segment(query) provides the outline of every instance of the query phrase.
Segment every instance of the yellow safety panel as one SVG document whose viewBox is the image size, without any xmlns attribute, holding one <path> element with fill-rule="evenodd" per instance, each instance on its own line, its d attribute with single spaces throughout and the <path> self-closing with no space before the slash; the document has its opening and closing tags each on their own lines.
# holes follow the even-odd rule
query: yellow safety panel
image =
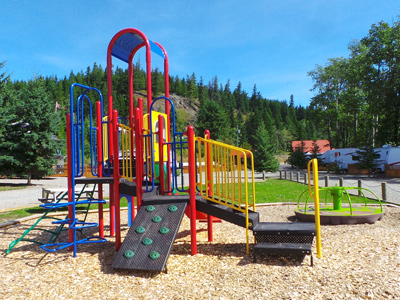
<svg viewBox="0 0 400 300">
<path fill-rule="evenodd" d="M 163 126 L 164 130 L 163 134 L 164 140 L 165 143 L 168 139 L 169 130 L 167 130 L 167 115 L 163 113 L 152 111 L 152 118 L 153 146 L 153 152 L 154 162 L 158 162 L 159 160 L 159 143 L 158 130 L 159 126 L 158 115 L 162 115 L 164 122 Z M 149 132 L 149 127 L 148 129 L 149 119 L 149 114 L 145 114 L 143 118 L 143 127 L 145 130 L 147 135 Z M 167 162 L 168 156 L 168 154 L 167 147 L 164 147 L 163 152 L 163 160 Z M 148 148 L 150 148 L 150 145 L 148 145 Z M 145 143 L 145 145 L 147 144 L 149 143 Z"/>
</svg>

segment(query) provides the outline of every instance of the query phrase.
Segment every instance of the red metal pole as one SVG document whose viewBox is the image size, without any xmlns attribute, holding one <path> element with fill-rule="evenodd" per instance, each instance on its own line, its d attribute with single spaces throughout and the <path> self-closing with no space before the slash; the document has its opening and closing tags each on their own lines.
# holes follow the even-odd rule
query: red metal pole
<svg viewBox="0 0 400 300">
<path fill-rule="evenodd" d="M 120 178 L 119 169 L 119 154 L 118 131 L 118 112 L 115 110 L 113 110 L 113 123 L 114 145 L 114 162 L 113 166 L 114 188 L 115 212 L 115 216 L 116 248 L 117 252 L 121 245 L 121 232 L 120 223 L 121 225 L 120 216 L 120 206 L 119 183 Z"/>
<path fill-rule="evenodd" d="M 209 143 L 207 143 L 206 149 L 207 159 L 206 164 L 207 162 L 207 175 L 206 173 L 207 179 L 207 192 L 208 196 L 211 196 L 212 191 L 211 190 L 211 178 L 212 174 L 211 169 L 210 147 Z M 208 241 L 211 242 L 213 241 L 213 218 L 211 215 L 207 215 L 208 235 Z M 210 139 L 210 132 L 209 130 L 205 130 L 205 139 Z"/>
<path fill-rule="evenodd" d="M 107 88 L 108 110 L 108 134 L 108 148 L 109 154 L 108 156 L 110 160 L 112 158 L 113 150 L 113 138 L 111 132 L 112 134 L 112 115 L 113 107 L 112 86 L 112 57 L 111 55 L 114 44 L 116 40 L 114 36 L 108 47 L 107 56 Z"/>
<path fill-rule="evenodd" d="M 98 171 L 97 169 L 98 177 L 101 178 L 102 177 L 103 169 L 103 164 L 102 141 L 102 127 L 101 102 L 97 100 L 96 105 L 96 109 L 97 133 L 97 161 Z M 100 237 L 104 238 L 104 219 L 103 204 L 99 203 L 98 209 L 99 219 L 99 235 Z M 103 199 L 103 186 L 102 184 L 98 184 L 98 199 Z"/>
<path fill-rule="evenodd" d="M 142 120 L 143 116 L 143 100 L 140 96 L 140 98 L 138 98 L 138 107 L 140 111 L 140 116 Z"/>
<path fill-rule="evenodd" d="M 73 190 L 73 183 L 72 162 L 72 152 L 71 137 L 72 139 L 71 132 L 71 116 L 69 112 L 66 116 L 67 138 L 67 164 L 68 186 L 68 202 L 72 202 L 74 197 Z M 71 221 L 73 217 L 73 215 L 72 207 L 70 204 L 68 207 L 68 217 Z M 69 236 L 69 243 L 72 243 L 74 239 L 73 236 L 73 230 L 69 228 L 68 232 Z M 73 248 L 71 245 L 68 249 L 72 252 Z"/>
<path fill-rule="evenodd" d="M 150 108 L 152 101 L 152 89 L 151 70 L 151 50 L 149 45 L 146 45 L 146 65 L 147 85 L 147 112 L 150 113 Z"/>
<path fill-rule="evenodd" d="M 140 108 L 136 108 L 135 111 L 135 134 L 136 154 L 135 152 L 136 160 L 136 176 L 137 194 L 136 199 L 137 197 L 137 209 L 139 209 L 142 203 L 142 192 L 143 192 L 142 188 L 143 170 L 142 172 L 143 166 L 143 149 L 142 142 L 143 144 L 142 129 L 142 118 Z M 140 97 L 139 100 L 141 100 Z"/>
<path fill-rule="evenodd" d="M 167 53 L 163 46 L 156 42 L 155 42 L 162 50 L 164 54 L 165 57 L 164 62 L 164 75 L 165 93 L 165 97 L 169 98 L 170 97 L 169 88 L 169 62 Z M 170 105 L 169 101 L 165 101 L 165 114 L 167 115 L 166 126 L 165 124 L 166 132 L 166 136 L 165 136 L 167 143 L 171 142 L 170 131 Z M 171 148 L 169 144 L 168 144 L 167 149 L 167 155 L 168 153 L 167 160 L 167 183 L 168 190 L 171 186 L 171 163 L 170 158 Z"/>
<path fill-rule="evenodd" d="M 195 197 L 196 193 L 196 189 L 195 182 L 196 184 L 195 163 L 195 139 L 193 126 L 188 126 L 187 131 L 188 140 L 189 168 L 189 185 L 190 207 L 190 216 L 191 238 L 191 255 L 197 255 L 197 238 L 196 233 L 197 235 L 196 220 L 196 202 Z"/>
<path fill-rule="evenodd" d="M 129 126 L 131 130 L 130 131 L 130 149 L 129 154 L 130 164 L 129 164 L 131 168 L 130 169 L 133 173 L 132 168 L 132 162 L 134 158 L 134 145 L 135 147 L 134 138 L 134 98 L 133 77 L 134 73 L 133 66 L 133 58 L 134 54 L 131 53 L 129 60 L 128 75 L 129 79 Z M 131 220 L 133 221 L 135 217 L 135 197 L 132 196 L 131 207 Z M 129 174 L 132 178 L 134 174 Z"/>
<path fill-rule="evenodd" d="M 158 117 L 158 129 L 159 149 L 159 173 L 160 191 L 161 195 L 164 195 L 165 191 L 164 169 L 164 159 L 163 154 L 164 138 L 163 134 L 164 128 L 164 119 L 161 113 Z"/>
<path fill-rule="evenodd" d="M 129 100 L 129 125 L 132 129 L 133 126 L 134 110 L 134 100 L 133 77 L 133 68 L 132 61 L 130 61 L 128 65 L 128 76 Z"/>
<path fill-rule="evenodd" d="M 113 164 L 113 132 L 112 125 L 113 119 L 112 113 L 113 109 L 112 86 L 112 59 L 111 55 L 114 44 L 119 36 L 118 33 L 112 40 L 108 46 L 107 57 L 107 90 L 108 96 L 107 94 L 108 102 L 108 124 L 107 128 L 108 132 L 107 136 L 108 138 L 108 158 L 109 162 Z M 113 184 L 109 184 L 110 210 L 109 209 L 110 221 L 110 235 L 114 237 L 114 215 L 115 211 L 114 200 L 114 188 Z"/>
</svg>

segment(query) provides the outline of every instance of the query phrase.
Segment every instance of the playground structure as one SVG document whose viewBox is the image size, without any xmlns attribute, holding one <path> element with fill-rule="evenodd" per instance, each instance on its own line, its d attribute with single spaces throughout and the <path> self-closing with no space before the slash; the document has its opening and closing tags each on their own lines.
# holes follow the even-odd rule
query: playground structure
<svg viewBox="0 0 400 300">
<path fill-rule="evenodd" d="M 372 224 L 383 217 L 383 208 L 380 200 L 371 190 L 360 187 L 345 187 L 339 186 L 318 188 L 318 192 L 325 195 L 324 205 L 320 205 L 317 212 L 317 206 L 313 205 L 309 206 L 309 200 L 312 196 L 310 182 L 309 184 L 309 188 L 300 195 L 298 200 L 297 207 L 295 211 L 296 218 L 305 222 L 313 222 L 317 214 L 319 215 L 321 224 L 331 224 L 335 225 L 342 224 L 355 224 L 368 223 Z M 364 206 L 356 206 L 352 204 L 351 198 L 348 192 L 350 190 L 357 190 L 359 195 L 363 196 Z M 368 206 L 368 203 L 366 193 L 371 194 L 379 204 L 378 208 Z M 302 206 L 300 205 L 305 194 L 307 196 Z M 346 206 L 341 205 L 346 198 L 348 205 Z M 328 201 L 328 196 L 331 196 L 332 201 Z M 310 176 L 310 169 L 308 169 L 308 176 Z"/>
<path fill-rule="evenodd" d="M 305 255 L 312 255 L 311 249 L 314 238 L 317 234 L 317 253 L 321 257 L 319 223 L 275 223 L 259 222 L 259 215 L 256 211 L 253 156 L 250 151 L 219 142 L 210 139 L 210 132 L 206 131 L 204 137 L 196 137 L 192 125 L 184 132 L 175 132 L 175 108 L 169 97 L 169 65 L 167 53 L 160 44 L 149 40 L 140 30 L 129 28 L 119 31 L 112 39 L 107 50 L 107 114 L 104 113 L 103 96 L 97 88 L 72 83 L 70 91 L 70 112 L 67 116 L 68 202 L 47 203 L 40 205 L 49 210 L 68 207 L 68 215 L 66 219 L 53 221 L 54 224 L 67 226 L 69 235 L 69 242 L 51 242 L 40 246 L 44 251 L 53 252 L 64 249 L 71 249 L 75 258 L 79 245 L 106 242 L 105 235 L 103 186 L 109 185 L 109 235 L 115 237 L 115 247 L 118 252 L 112 265 L 115 269 L 130 269 L 160 271 L 165 270 L 168 257 L 184 214 L 190 218 L 191 255 L 197 254 L 196 219 L 200 213 L 207 214 L 208 240 L 213 241 L 213 216 L 246 228 L 246 254 L 250 253 L 250 230 L 255 235 L 254 261 L 257 253 L 271 253 Z M 121 118 L 113 107 L 112 56 L 128 64 L 129 116 Z M 144 47 L 146 55 L 147 102 L 145 107 L 141 97 L 134 108 L 133 73 L 133 59 L 138 50 Z M 165 95 L 153 100 L 151 86 L 151 52 L 164 59 Z M 98 204 L 98 223 L 78 219 L 76 206 Z M 121 235 L 120 197 L 127 197 L 129 201 L 128 231 L 123 241 Z M 77 196 L 78 185 L 98 185 L 98 196 L 80 200 Z M 98 228 L 98 235 L 79 240 L 76 232 L 88 228 Z M 86 156 L 90 156 L 91 179 L 83 177 Z M 188 160 L 189 182 L 185 184 L 183 164 Z M 155 111 L 156 102 L 164 104 L 164 112 Z M 84 141 L 88 135 L 90 140 L 90 146 Z M 135 215 L 135 201 L 137 209 Z"/>
</svg>

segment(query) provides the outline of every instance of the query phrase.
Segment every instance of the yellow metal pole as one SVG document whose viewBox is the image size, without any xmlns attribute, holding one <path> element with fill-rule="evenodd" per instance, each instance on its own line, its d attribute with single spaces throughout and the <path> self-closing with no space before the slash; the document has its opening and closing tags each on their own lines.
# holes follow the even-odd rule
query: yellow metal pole
<svg viewBox="0 0 400 300">
<path fill-rule="evenodd" d="M 317 254 L 320 259 L 322 257 L 321 246 L 321 239 L 320 220 L 319 199 L 319 193 L 318 172 L 318 161 L 317 159 L 313 159 L 309 162 L 308 166 L 309 182 L 309 191 L 310 195 L 314 200 L 315 215 L 316 237 Z M 312 163 L 313 171 L 313 179 L 314 191 L 314 195 L 311 195 L 311 187 L 310 166 Z"/>
</svg>

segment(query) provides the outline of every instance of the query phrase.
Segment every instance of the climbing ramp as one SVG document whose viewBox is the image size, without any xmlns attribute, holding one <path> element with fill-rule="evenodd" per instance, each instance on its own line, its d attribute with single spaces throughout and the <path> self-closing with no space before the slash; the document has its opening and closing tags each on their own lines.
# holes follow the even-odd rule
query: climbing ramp
<svg viewBox="0 0 400 300">
<path fill-rule="evenodd" d="M 166 270 L 166 264 L 173 244 L 178 231 L 189 199 L 187 196 L 157 196 L 144 201 L 137 214 L 113 262 L 112 267 L 116 269 L 149 270 L 147 271 L 161 271 Z"/>
</svg>

